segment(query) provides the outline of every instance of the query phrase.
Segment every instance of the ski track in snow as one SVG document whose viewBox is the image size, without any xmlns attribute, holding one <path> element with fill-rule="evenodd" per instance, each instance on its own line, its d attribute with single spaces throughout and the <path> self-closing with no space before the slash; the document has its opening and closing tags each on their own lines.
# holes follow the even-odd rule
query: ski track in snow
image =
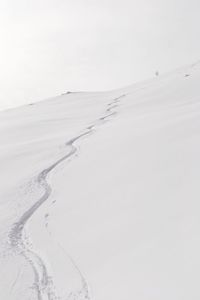
<svg viewBox="0 0 200 300">
<path fill-rule="evenodd" d="M 76 141 L 93 133 L 96 127 L 101 125 L 109 118 L 118 113 L 115 111 L 113 111 L 118 105 L 121 99 L 127 95 L 124 94 L 111 101 L 108 105 L 104 115 L 98 119 L 91 125 L 86 128 L 83 133 L 75 137 L 68 141 L 65 145 L 69 148 L 69 152 L 58 160 L 53 164 L 39 173 L 39 174 L 36 178 L 36 185 L 44 190 L 42 197 L 38 200 L 21 216 L 18 222 L 14 224 L 12 229 L 9 235 L 10 243 L 13 249 L 17 249 L 30 265 L 34 273 L 34 288 L 36 291 L 38 300 L 56 300 L 60 299 L 56 294 L 56 290 L 54 286 L 52 277 L 49 274 L 46 266 L 44 262 L 40 256 L 30 247 L 30 243 L 28 242 L 28 238 L 25 234 L 25 226 L 32 216 L 39 208 L 43 203 L 47 201 L 51 194 L 52 190 L 47 178 L 50 173 L 60 164 L 65 161 L 74 156 L 77 151 L 77 147 L 75 145 Z M 61 300 L 80 300 L 85 299 L 90 300 L 91 298 L 87 281 L 81 272 L 77 265 L 71 257 L 69 257 L 73 265 L 80 277 L 82 284 L 82 289 L 77 292 L 72 292 L 67 298 Z M 17 276 L 16 281 L 19 280 L 19 276 Z M 12 285 L 14 286 L 16 282 Z"/>
</svg>

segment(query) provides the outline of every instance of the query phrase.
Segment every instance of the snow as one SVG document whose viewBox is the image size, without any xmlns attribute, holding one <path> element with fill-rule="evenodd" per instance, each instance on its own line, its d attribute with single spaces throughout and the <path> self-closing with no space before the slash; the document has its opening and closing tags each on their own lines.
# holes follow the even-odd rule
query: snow
<svg viewBox="0 0 200 300">
<path fill-rule="evenodd" d="M 131 299 L 144 300 L 174 300 L 199 299 L 200 241 L 199 185 L 200 167 L 200 143 L 199 139 L 200 129 L 200 64 L 197 63 L 145 82 L 114 91 L 98 93 L 70 93 L 35 104 L 6 111 L 0 113 L 0 133 L 1 137 L 0 154 L 0 177 L 1 181 L 0 194 L 0 263 L 1 267 L 0 282 L 0 299 L 9 300 L 19 300 L 23 299 L 38 300 L 111 300 Z"/>
</svg>

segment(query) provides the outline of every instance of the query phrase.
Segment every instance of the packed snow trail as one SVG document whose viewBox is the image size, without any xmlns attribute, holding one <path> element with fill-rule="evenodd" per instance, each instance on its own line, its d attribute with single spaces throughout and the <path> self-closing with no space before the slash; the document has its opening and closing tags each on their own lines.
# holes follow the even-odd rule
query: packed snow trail
<svg viewBox="0 0 200 300">
<path fill-rule="evenodd" d="M 114 99 L 111 103 L 110 101 L 106 110 L 106 113 L 91 125 L 87 127 L 84 132 L 66 142 L 66 146 L 68 150 L 68 153 L 62 157 L 53 164 L 39 173 L 35 180 L 36 188 L 42 188 L 44 191 L 44 193 L 40 199 L 34 203 L 35 204 L 22 215 L 17 223 L 15 223 L 10 233 L 10 243 L 13 248 L 18 250 L 20 254 L 24 256 L 27 261 L 31 266 L 33 270 L 35 279 L 34 286 L 36 290 L 38 300 L 53 300 L 60 299 L 56 292 L 56 288 L 53 283 L 53 278 L 48 273 L 47 267 L 40 256 L 34 251 L 30 248 L 27 242 L 27 235 L 24 239 L 24 234 L 25 226 L 32 216 L 40 207 L 50 197 L 52 190 L 51 186 L 48 182 L 48 176 L 58 165 L 72 157 L 77 152 L 77 148 L 75 145 L 76 141 L 91 134 L 96 128 L 98 126 L 102 125 L 105 120 L 116 114 L 116 111 L 112 111 L 117 108 L 119 101 L 127 95 L 124 94 Z M 73 292 L 73 290 L 69 296 L 69 299 L 73 298 L 78 300 L 83 298 L 90 300 L 89 287 L 87 281 L 82 274 L 75 262 L 70 258 L 75 268 L 79 274 L 80 278 L 82 282 L 82 290 L 78 294 Z"/>
</svg>

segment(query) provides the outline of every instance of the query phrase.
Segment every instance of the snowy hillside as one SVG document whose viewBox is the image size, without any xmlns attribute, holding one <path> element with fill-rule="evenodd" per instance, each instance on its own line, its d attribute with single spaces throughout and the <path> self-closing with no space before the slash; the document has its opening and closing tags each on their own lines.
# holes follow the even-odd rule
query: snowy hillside
<svg viewBox="0 0 200 300">
<path fill-rule="evenodd" d="M 199 282 L 200 270 L 200 191 L 199 187 L 200 169 L 200 64 L 196 64 L 133 86 L 111 92 L 93 93 L 70 93 L 35 104 L 6 111 L 0 113 L 0 180 L 0 299 L 5 300 L 131 300 L 184 300 L 200 298 Z"/>
</svg>

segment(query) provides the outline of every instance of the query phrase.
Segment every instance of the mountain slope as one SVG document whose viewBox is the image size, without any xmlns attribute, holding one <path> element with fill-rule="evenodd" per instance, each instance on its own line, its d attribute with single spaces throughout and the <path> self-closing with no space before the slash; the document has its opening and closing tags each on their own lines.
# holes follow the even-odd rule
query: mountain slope
<svg viewBox="0 0 200 300">
<path fill-rule="evenodd" d="M 5 300 L 32 299 L 65 300 L 70 299 L 93 299 L 97 300 L 124 299 L 199 299 L 200 293 L 198 288 L 200 239 L 199 208 L 199 184 L 200 162 L 199 158 L 200 110 L 200 64 L 195 64 L 160 77 L 126 88 L 105 93 L 72 93 L 32 105 L 0 113 L 1 150 L 0 155 L 1 169 L 0 212 L 0 261 L 2 268 L 6 273 L 0 275 L 0 297 Z"/>
</svg>

